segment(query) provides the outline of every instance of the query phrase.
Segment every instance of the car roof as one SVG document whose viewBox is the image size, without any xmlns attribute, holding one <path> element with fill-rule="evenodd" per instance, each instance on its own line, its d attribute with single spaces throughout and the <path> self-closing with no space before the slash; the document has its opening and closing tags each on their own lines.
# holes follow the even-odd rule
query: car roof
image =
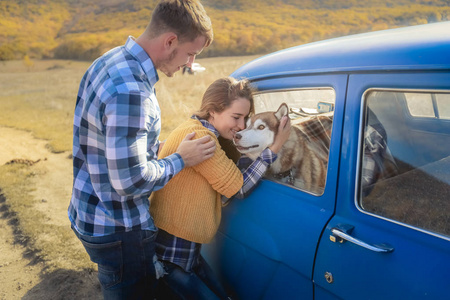
<svg viewBox="0 0 450 300">
<path fill-rule="evenodd" d="M 231 76 L 238 78 L 248 78 L 254 81 L 262 78 L 286 76 L 299 74 L 341 72 L 383 71 L 396 70 L 435 70 L 450 69 L 450 21 L 444 22 L 393 29 L 353 35 L 316 42 L 285 49 L 259 58 L 245 65 L 234 72 Z"/>
</svg>

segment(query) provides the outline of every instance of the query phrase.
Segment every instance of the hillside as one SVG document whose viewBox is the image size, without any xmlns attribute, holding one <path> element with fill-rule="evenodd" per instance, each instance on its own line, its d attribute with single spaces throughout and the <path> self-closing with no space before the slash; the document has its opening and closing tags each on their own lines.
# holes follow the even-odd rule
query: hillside
<svg viewBox="0 0 450 300">
<path fill-rule="evenodd" d="M 349 0 L 345 1 L 323 0 L 202 0 L 204 5 L 213 22 L 215 42 L 202 53 L 202 57 L 259 54 L 313 41 L 356 33 L 450 20 L 450 0 Z M 151 12 L 158 0 L 1 0 L 0 5 L 0 60 L 53 58 L 92 60 L 111 47 L 123 44 L 129 35 L 137 36 L 141 34 L 150 19 Z"/>
</svg>

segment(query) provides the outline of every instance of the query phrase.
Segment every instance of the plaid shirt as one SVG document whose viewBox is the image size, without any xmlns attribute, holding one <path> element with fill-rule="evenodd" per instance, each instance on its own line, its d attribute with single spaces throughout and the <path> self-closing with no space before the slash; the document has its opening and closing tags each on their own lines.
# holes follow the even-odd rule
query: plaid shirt
<svg viewBox="0 0 450 300">
<path fill-rule="evenodd" d="M 156 241 L 156 254 L 160 260 L 170 262 L 179 266 L 187 272 L 191 272 L 192 268 L 197 264 L 200 253 L 201 244 L 185 240 L 168 233 L 160 229 Z M 255 188 L 260 179 L 264 174 L 270 164 L 276 160 L 277 155 L 267 148 L 263 152 L 255 161 L 243 155 L 238 162 L 238 166 L 243 174 L 243 186 L 240 190 L 234 197 L 239 198 L 244 198 Z M 220 133 L 207 120 L 199 119 L 194 115 L 192 118 L 199 120 L 203 126 L 212 132 L 218 137 Z M 229 199 L 223 196 L 222 197 L 222 201 L 226 203 Z"/>
<path fill-rule="evenodd" d="M 81 81 L 77 99 L 74 117 L 73 156 L 73 165 L 74 179 L 72 196 L 68 211 L 69 218 L 72 224 L 79 233 L 91 236 L 100 236 L 137 229 L 146 230 L 156 230 L 149 212 L 149 197 L 152 191 L 160 189 L 176 174 L 184 167 L 184 162 L 178 154 L 174 154 L 161 160 L 157 160 L 161 122 L 160 109 L 155 95 L 154 86 L 158 79 L 156 70 L 149 56 L 130 36 L 125 45 L 111 50 L 95 61 L 88 70 Z"/>
<path fill-rule="evenodd" d="M 372 191 L 374 183 L 381 179 L 386 179 L 398 174 L 398 169 L 394 159 L 387 145 L 387 137 L 386 132 L 381 123 L 377 123 L 370 125 L 366 125 L 364 137 L 364 150 L 362 168 L 362 195 L 367 196 Z"/>
<path fill-rule="evenodd" d="M 331 135 L 333 119 L 333 113 L 326 113 L 321 115 L 305 118 L 300 119 L 298 123 L 294 125 L 303 133 L 305 138 L 309 141 L 310 145 L 314 149 L 316 154 L 325 161 L 328 161 L 328 156 L 330 145 L 331 139 Z"/>
</svg>

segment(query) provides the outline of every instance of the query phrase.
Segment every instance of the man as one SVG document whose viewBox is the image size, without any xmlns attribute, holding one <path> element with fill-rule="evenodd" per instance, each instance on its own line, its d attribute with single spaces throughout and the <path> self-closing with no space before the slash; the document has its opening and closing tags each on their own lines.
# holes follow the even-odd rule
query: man
<svg viewBox="0 0 450 300">
<path fill-rule="evenodd" d="M 83 244 L 92 261 L 98 264 L 98 275 L 105 299 L 131 299 L 152 298 L 156 280 L 163 272 L 156 261 L 154 240 L 157 231 L 149 212 L 149 197 L 152 191 L 158 190 L 185 167 L 193 166 L 209 158 L 214 154 L 215 144 L 209 137 L 193 140 L 194 134 L 188 134 L 173 155 L 157 161 L 161 121 L 160 110 L 153 87 L 158 80 L 157 69 L 170 77 L 185 66 L 191 66 L 196 56 L 212 42 L 213 34 L 210 20 L 201 4 L 196 0 L 162 0 L 153 11 L 152 18 L 144 33 L 136 39 L 129 37 L 125 45 L 111 50 L 95 61 L 82 78 L 78 94 L 74 119 L 73 156 L 74 179 L 72 196 L 68 211 L 73 230 Z"/>
</svg>

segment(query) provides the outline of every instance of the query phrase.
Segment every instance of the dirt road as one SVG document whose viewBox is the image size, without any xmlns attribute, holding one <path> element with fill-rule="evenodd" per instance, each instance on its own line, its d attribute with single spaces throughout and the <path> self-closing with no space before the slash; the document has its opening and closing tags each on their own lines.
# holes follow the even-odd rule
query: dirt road
<svg viewBox="0 0 450 300">
<path fill-rule="evenodd" d="M 0 299 L 100 299 L 100 293 L 99 285 L 95 273 L 84 271 L 75 271 L 68 269 L 63 269 L 50 272 L 44 272 L 45 264 L 37 259 L 18 238 L 20 234 L 13 215 L 6 204 L 7 200 L 0 194 Z M 68 153 L 54 154 L 47 150 L 45 141 L 36 139 L 28 132 L 0 126 L 0 166 L 14 159 L 20 159 L 36 161 L 52 171 L 36 178 L 36 188 L 32 195 L 38 199 L 60 199 L 60 201 L 51 201 L 52 205 L 45 205 L 46 215 L 50 216 L 49 222 L 57 224 L 66 224 L 70 227 L 66 212 L 71 190 L 72 173 L 71 162 L 68 158 Z"/>
</svg>

